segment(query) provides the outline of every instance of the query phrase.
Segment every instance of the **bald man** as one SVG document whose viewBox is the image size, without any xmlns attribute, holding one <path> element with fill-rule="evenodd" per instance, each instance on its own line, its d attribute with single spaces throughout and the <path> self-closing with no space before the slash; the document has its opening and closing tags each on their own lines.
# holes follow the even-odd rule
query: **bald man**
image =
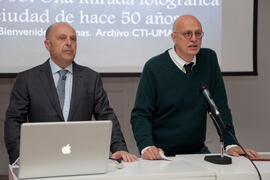
<svg viewBox="0 0 270 180">
<path fill-rule="evenodd" d="M 223 120 L 230 127 L 233 134 L 234 132 L 231 113 L 227 102 L 227 98 L 221 72 L 218 64 L 217 57 L 214 51 L 206 48 L 201 48 L 202 39 L 204 34 L 201 24 L 194 16 L 188 15 L 183 15 L 176 19 L 171 36 L 174 43 L 174 47 L 157 56 L 150 59 L 145 65 L 141 77 L 137 92 L 135 104 L 131 114 L 131 124 L 138 147 L 143 159 L 154 160 L 161 159 L 160 152 L 172 157 L 177 154 L 193 154 L 210 153 L 205 144 L 207 114 L 209 107 L 207 102 L 200 91 L 201 84 L 207 84 L 211 94 L 219 109 Z M 223 129 L 226 149 L 228 154 L 235 156 L 243 153 L 231 136 Z M 258 157 L 257 153 L 250 149 L 246 149 L 250 157 Z"/>
<path fill-rule="evenodd" d="M 69 24 L 63 23 L 57 23 L 52 25 L 47 29 L 44 43 L 46 48 L 50 54 L 50 58 L 43 64 L 18 74 L 11 94 L 9 106 L 6 113 L 5 128 L 5 141 L 9 157 L 10 163 L 14 163 L 19 158 L 20 125 L 25 122 L 63 122 L 91 120 L 92 115 L 98 120 L 112 120 L 113 124 L 110 150 L 112 153 L 112 158 L 121 158 L 126 162 L 131 162 L 139 159 L 128 152 L 124 138 L 121 131 L 119 122 L 111 107 L 109 106 L 109 102 L 101 81 L 99 74 L 89 68 L 75 64 L 74 59 L 76 54 L 77 42 L 77 38 L 75 30 Z M 65 82 L 64 88 L 65 90 L 64 98 L 60 98 L 58 92 L 60 81 L 62 78 Z"/>
</svg>

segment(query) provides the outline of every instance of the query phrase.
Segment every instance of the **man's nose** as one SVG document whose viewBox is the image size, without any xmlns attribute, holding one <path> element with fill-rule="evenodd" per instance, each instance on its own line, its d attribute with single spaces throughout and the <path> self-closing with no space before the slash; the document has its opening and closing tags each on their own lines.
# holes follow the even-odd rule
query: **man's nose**
<svg viewBox="0 0 270 180">
<path fill-rule="evenodd" d="M 72 42 L 70 38 L 67 38 L 66 40 L 66 44 L 67 46 L 71 46 L 71 42 Z"/>
<path fill-rule="evenodd" d="M 196 42 L 197 40 L 195 33 L 192 33 L 191 39 L 189 39 L 193 42 Z"/>
</svg>

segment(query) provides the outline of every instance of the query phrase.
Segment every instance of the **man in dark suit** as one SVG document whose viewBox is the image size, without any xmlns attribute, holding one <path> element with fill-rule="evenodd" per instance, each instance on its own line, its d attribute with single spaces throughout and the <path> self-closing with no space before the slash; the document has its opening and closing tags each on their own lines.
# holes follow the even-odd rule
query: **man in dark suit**
<svg viewBox="0 0 270 180">
<path fill-rule="evenodd" d="M 5 130 L 5 141 L 9 157 L 10 163 L 14 163 L 19 158 L 20 125 L 25 122 L 41 122 L 74 121 L 91 120 L 92 114 L 98 120 L 112 120 L 113 124 L 111 143 L 110 149 L 112 153 L 112 158 L 121 158 L 127 162 L 138 161 L 137 157 L 127 152 L 126 144 L 120 128 L 118 120 L 109 104 L 107 96 L 104 90 L 100 76 L 94 71 L 89 68 L 78 65 L 74 61 L 77 46 L 76 39 L 76 32 L 69 24 L 63 23 L 57 23 L 50 26 L 46 32 L 46 36 L 45 45 L 50 54 L 50 59 L 43 64 L 18 74 L 11 94 L 9 106 L 6 113 Z M 62 75 L 60 71 L 65 71 Z M 59 95 L 58 91 L 63 91 Z M 62 90 L 60 86 L 62 82 Z"/>
</svg>

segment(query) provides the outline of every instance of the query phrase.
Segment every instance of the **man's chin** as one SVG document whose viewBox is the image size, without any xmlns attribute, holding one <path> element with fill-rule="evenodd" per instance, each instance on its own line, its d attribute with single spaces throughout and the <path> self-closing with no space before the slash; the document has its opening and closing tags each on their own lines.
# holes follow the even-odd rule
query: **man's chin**
<svg viewBox="0 0 270 180">
<path fill-rule="evenodd" d="M 65 61 L 71 61 L 72 62 L 74 60 L 75 56 L 73 55 L 69 55 L 64 57 Z"/>
<path fill-rule="evenodd" d="M 73 62 L 74 58 L 64 58 L 65 65 L 66 64 L 71 64 Z"/>
<path fill-rule="evenodd" d="M 189 53 L 189 54 L 194 56 L 197 55 L 200 49 L 192 49 L 194 50 L 190 50 Z"/>
</svg>

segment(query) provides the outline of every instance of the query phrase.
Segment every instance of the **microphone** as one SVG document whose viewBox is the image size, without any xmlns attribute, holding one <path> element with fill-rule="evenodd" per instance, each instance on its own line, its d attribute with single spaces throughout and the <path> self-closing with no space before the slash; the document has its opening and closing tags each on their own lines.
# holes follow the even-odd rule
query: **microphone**
<svg viewBox="0 0 270 180">
<path fill-rule="evenodd" d="M 215 104 L 215 103 L 212 98 L 211 99 L 210 93 L 206 84 L 202 84 L 200 89 L 201 89 L 202 94 L 204 95 L 210 106 L 211 112 L 217 115 L 218 115 L 220 114 L 216 105 Z"/>
<path fill-rule="evenodd" d="M 226 156 L 224 156 L 224 137 L 221 128 L 216 120 L 217 117 L 220 121 L 220 122 L 227 131 L 231 137 L 235 140 L 236 144 L 239 146 L 250 161 L 252 163 L 256 170 L 260 179 L 261 179 L 261 175 L 258 169 L 251 159 L 249 157 L 246 151 L 240 144 L 236 138 L 235 135 L 232 134 L 231 129 L 232 127 L 229 125 L 223 122 L 223 121 L 218 110 L 218 109 L 210 95 L 210 93 L 206 84 L 202 84 L 200 88 L 203 95 L 204 95 L 208 102 L 210 106 L 211 110 L 209 113 L 210 118 L 212 119 L 215 126 L 217 130 L 218 134 L 220 138 L 221 150 L 221 155 L 213 155 L 205 156 L 204 160 L 215 164 L 232 164 L 232 160 L 230 157 Z"/>
<path fill-rule="evenodd" d="M 65 74 L 62 78 L 62 80 L 64 80 L 65 82 L 66 78 L 66 76 Z"/>
<path fill-rule="evenodd" d="M 219 137 L 220 137 L 221 153 L 220 155 L 213 155 L 205 156 L 204 160 L 215 164 L 230 164 L 232 163 L 232 159 L 230 157 L 224 156 L 224 138 L 222 130 L 220 126 L 216 120 L 216 116 L 217 117 L 219 118 L 222 125 L 224 126 L 224 124 L 220 116 L 220 114 L 217 107 L 214 102 L 210 95 L 210 93 L 206 84 L 202 84 L 200 89 L 201 89 L 202 94 L 204 95 L 208 102 L 210 106 L 211 112 L 209 112 L 209 115 L 213 122 L 217 130 Z"/>
</svg>

